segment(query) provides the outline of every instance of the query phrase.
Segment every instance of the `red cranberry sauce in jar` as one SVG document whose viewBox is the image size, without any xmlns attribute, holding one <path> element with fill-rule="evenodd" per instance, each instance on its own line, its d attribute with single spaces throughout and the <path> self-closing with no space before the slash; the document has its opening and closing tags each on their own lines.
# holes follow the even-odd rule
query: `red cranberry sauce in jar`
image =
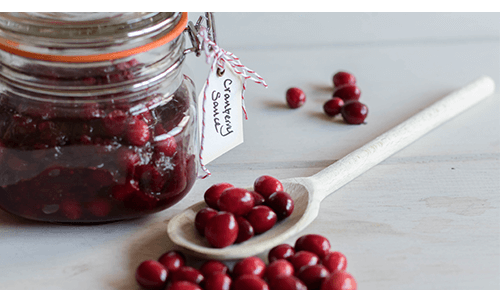
<svg viewBox="0 0 500 290">
<path fill-rule="evenodd" d="M 116 13 L 111 16 L 101 13 L 86 13 L 34 14 L 30 23 L 24 23 L 22 14 L 8 13 L 0 15 L 11 22 L 0 21 L 0 38 L 14 38 L 17 27 L 63 25 L 65 29 L 30 30 L 34 33 L 14 41 L 50 46 L 49 55 L 38 46 L 23 46 L 23 51 L 0 46 L 0 208 L 16 215 L 35 220 L 54 222 L 87 223 L 106 222 L 138 217 L 168 208 L 183 198 L 191 188 L 196 178 L 197 162 L 195 157 L 196 117 L 194 106 L 194 88 L 191 81 L 181 73 L 185 38 L 180 32 L 185 25 L 186 14 L 174 13 Z M 41 42 L 56 36 L 42 33 L 55 33 L 59 40 L 48 44 Z M 124 26 L 135 31 L 133 35 L 119 32 Z M 58 17 L 57 21 L 46 21 L 47 17 Z M 21 25 L 8 27 L 13 21 Z M 89 26 L 83 28 L 79 21 Z M 149 29 L 155 24 L 156 30 Z"/>
</svg>

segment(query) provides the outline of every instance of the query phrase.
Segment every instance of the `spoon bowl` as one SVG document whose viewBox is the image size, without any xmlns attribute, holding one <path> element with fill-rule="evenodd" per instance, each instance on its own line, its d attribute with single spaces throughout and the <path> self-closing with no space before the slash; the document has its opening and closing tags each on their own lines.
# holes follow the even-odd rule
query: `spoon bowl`
<svg viewBox="0 0 500 290">
<path fill-rule="evenodd" d="M 236 244 L 223 248 L 212 248 L 204 238 L 199 235 L 194 226 L 195 217 L 198 211 L 206 206 L 204 201 L 195 204 L 174 217 L 169 221 L 167 230 L 170 238 L 176 244 L 186 249 L 192 254 L 201 258 L 224 260 L 239 259 L 256 255 L 272 248 L 298 233 L 313 221 L 318 215 L 321 201 L 326 197 L 344 185 L 433 129 L 477 103 L 493 93 L 495 86 L 491 78 L 484 76 L 447 96 L 353 152 L 312 176 L 287 179 L 282 181 L 285 191 L 289 193 L 294 200 L 295 206 L 293 213 L 287 218 L 277 223 L 273 228 L 266 232 L 255 236 L 240 244 Z"/>
</svg>

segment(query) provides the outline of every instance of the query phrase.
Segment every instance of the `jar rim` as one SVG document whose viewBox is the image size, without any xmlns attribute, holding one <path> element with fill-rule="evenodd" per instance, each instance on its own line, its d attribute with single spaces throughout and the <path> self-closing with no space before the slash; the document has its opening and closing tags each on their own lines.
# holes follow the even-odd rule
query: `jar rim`
<svg viewBox="0 0 500 290">
<path fill-rule="evenodd" d="M 107 61 L 124 58 L 133 55 L 143 52 L 148 51 L 161 46 L 177 38 L 184 30 L 188 22 L 187 12 L 182 12 L 178 22 L 174 25 L 163 35 L 144 44 L 130 48 L 122 50 L 104 53 L 79 55 L 78 54 L 68 55 L 61 55 L 35 52 L 24 49 L 19 42 L 4 38 L 0 36 L 0 49 L 9 53 L 23 57 L 40 60 L 53 62 L 76 63 L 82 63 Z"/>
</svg>

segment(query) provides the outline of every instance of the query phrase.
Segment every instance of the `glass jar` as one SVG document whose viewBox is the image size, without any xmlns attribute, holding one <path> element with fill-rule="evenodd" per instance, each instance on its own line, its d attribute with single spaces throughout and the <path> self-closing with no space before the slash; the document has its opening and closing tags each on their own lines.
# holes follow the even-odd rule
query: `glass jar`
<svg viewBox="0 0 500 290">
<path fill-rule="evenodd" d="M 88 223 L 105 222 L 134 218 L 160 211 L 173 205 L 183 198 L 191 188 L 197 176 L 197 125 L 193 83 L 182 71 L 185 52 L 185 37 L 183 32 L 187 23 L 187 13 L 0 13 L 0 207 L 15 215 L 34 220 L 53 222 Z"/>
</svg>

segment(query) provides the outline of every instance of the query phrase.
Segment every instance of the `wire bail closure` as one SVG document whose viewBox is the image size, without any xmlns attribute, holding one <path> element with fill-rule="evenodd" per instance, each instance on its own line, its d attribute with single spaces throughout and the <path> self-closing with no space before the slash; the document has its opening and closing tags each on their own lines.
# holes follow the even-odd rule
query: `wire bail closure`
<svg viewBox="0 0 500 290">
<path fill-rule="evenodd" d="M 195 24 L 191 21 L 189 21 L 187 26 L 185 30 L 187 32 L 193 46 L 185 50 L 183 54 L 187 54 L 193 52 L 198 58 L 203 50 L 202 43 L 198 36 L 203 20 L 205 20 L 206 24 L 206 29 L 208 36 L 208 38 L 216 44 L 217 43 L 216 38 L 216 32 L 214 18 L 214 12 L 206 12 L 204 16 L 200 16 Z M 212 50 L 212 47 L 209 48 Z"/>
</svg>

